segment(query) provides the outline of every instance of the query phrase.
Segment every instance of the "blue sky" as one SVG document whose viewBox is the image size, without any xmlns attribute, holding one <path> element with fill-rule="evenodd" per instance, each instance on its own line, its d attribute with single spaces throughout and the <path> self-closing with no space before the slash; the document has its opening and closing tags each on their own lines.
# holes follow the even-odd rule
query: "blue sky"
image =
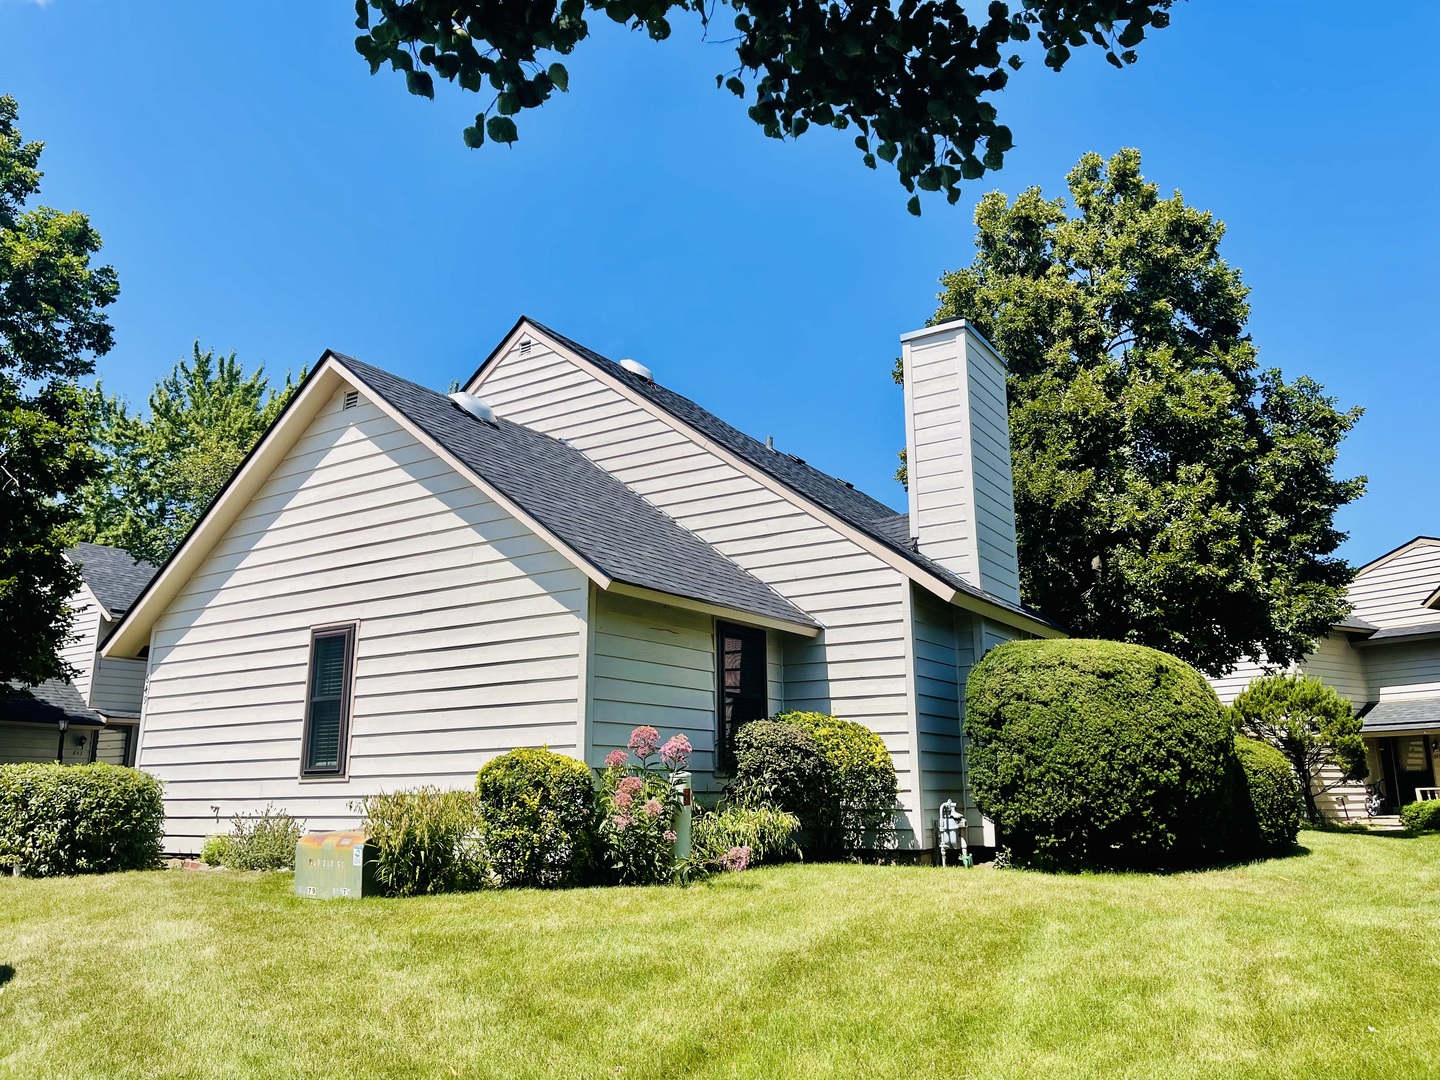
<svg viewBox="0 0 1440 1080">
<path fill-rule="evenodd" d="M 1224 253 L 1252 286 L 1252 330 L 1263 363 L 1319 379 L 1342 403 L 1367 409 L 1341 456 L 1342 472 L 1369 475 L 1369 495 L 1341 514 L 1350 559 L 1362 563 L 1418 533 L 1440 534 L 1440 346 L 1437 341 L 1440 133 L 1440 4 L 1418 2 L 1390 9 L 1381 35 L 1353 4 L 1208 0 L 1178 6 L 1170 28 L 1142 44 L 1140 63 L 1118 73 L 1087 47 L 1059 75 L 1031 62 L 996 101 L 1017 142 L 1003 171 L 971 184 L 955 208 L 932 196 L 914 220 L 892 172 L 864 170 L 847 134 L 814 130 L 795 144 L 768 141 L 714 80 L 733 54 L 683 22 L 664 45 L 602 22 L 568 61 L 571 92 L 521 120 L 519 144 L 467 151 L 459 135 L 478 107 L 475 97 L 444 86 L 433 103 L 407 95 L 399 75 L 372 75 L 354 52 L 351 4 L 0 2 L 0 90 L 18 97 L 25 136 L 45 141 L 43 202 L 89 213 L 121 278 L 116 347 L 99 365 L 105 384 L 137 401 L 196 339 L 283 374 L 336 347 L 441 389 L 470 372 L 522 312 L 609 355 L 639 358 L 667 385 L 899 507 L 904 493 L 890 478 L 903 437 L 902 400 L 889 375 L 899 336 L 933 314 L 939 273 L 971 261 L 973 203 L 985 192 L 1038 185 L 1054 195 L 1080 153 L 1140 147 L 1147 177 L 1228 223 Z"/>
</svg>

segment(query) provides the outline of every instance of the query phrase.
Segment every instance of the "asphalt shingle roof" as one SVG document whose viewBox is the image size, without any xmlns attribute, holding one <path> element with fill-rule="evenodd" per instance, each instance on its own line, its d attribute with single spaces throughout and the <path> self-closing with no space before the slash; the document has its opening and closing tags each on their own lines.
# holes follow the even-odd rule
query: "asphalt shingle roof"
<svg viewBox="0 0 1440 1080">
<path fill-rule="evenodd" d="M 1368 734 L 1422 730 L 1428 728 L 1440 728 L 1440 697 L 1423 698 L 1380 702 L 1368 706 L 1362 713 L 1362 732 Z"/>
<path fill-rule="evenodd" d="M 473 417 L 446 396 L 347 356 L 331 353 L 340 364 L 464 464 L 608 576 L 623 583 L 806 626 L 818 625 L 807 614 L 664 514 L 579 451 L 558 440 L 501 418 L 493 425 Z"/>
<path fill-rule="evenodd" d="M 1378 629 L 1363 640 L 1366 643 L 1440 634 L 1440 621 L 1403 626 Z"/>
<path fill-rule="evenodd" d="M 62 716 L 67 717 L 70 723 L 87 726 L 104 726 L 105 722 L 98 714 L 86 708 L 78 691 L 70 682 L 61 680 L 49 680 L 36 686 L 19 688 L 0 682 L 0 720 L 37 723 L 56 724 Z"/>
<path fill-rule="evenodd" d="M 911 542 L 908 517 L 843 481 L 811 466 L 797 456 L 775 450 L 726 423 L 696 403 L 656 383 L 644 379 L 594 351 L 531 319 L 526 321 L 617 378 L 640 395 L 804 497 L 827 510 L 871 538 L 882 543 L 953 588 L 1020 615 L 1055 626 L 1053 622 L 1037 612 L 990 593 L 915 550 Z"/>
<path fill-rule="evenodd" d="M 157 572 L 158 568 L 150 563 L 137 560 L 121 549 L 92 543 L 80 543 L 66 554 L 79 568 L 85 583 L 109 612 L 117 616 L 128 610 Z"/>
</svg>

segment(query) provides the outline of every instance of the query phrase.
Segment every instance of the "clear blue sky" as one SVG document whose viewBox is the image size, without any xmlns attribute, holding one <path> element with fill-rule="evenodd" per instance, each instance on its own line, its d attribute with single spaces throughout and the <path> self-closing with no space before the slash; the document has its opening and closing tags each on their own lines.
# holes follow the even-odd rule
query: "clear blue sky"
<svg viewBox="0 0 1440 1080">
<path fill-rule="evenodd" d="M 136 401 L 197 339 L 278 373 L 310 363 L 332 346 L 440 388 L 470 372 L 522 312 L 609 355 L 640 358 L 667 385 L 899 507 L 904 493 L 890 478 L 903 437 L 902 400 L 889 375 L 899 336 L 932 315 L 939 273 L 971 261 L 973 201 L 990 189 L 1063 191 L 1063 175 L 1083 151 L 1140 147 L 1147 177 L 1228 223 L 1224 253 L 1252 287 L 1252 329 L 1263 363 L 1320 379 L 1341 402 L 1368 410 L 1342 453 L 1342 471 L 1369 475 L 1369 495 L 1342 514 L 1349 558 L 1362 563 L 1418 533 L 1440 534 L 1440 350 L 1437 346 L 1440 141 L 1440 3 L 1391 6 L 1381 25 L 1359 4 L 1202 0 L 1177 6 L 1171 27 L 1142 44 L 1139 64 L 1117 73 L 1088 47 L 1059 75 L 1031 62 L 996 101 L 1017 142 L 1004 170 L 971 185 L 955 208 L 932 196 L 921 219 L 910 218 L 894 173 L 865 171 L 846 133 L 814 130 L 792 145 L 764 139 L 736 99 L 715 89 L 714 74 L 733 65 L 728 47 L 704 42 L 684 19 L 663 45 L 604 22 L 569 60 L 571 92 L 521 120 L 521 142 L 469 152 L 459 138 L 477 98 L 443 86 L 435 103 L 408 96 L 398 75 L 372 75 L 356 54 L 350 2 L 210 4 L 0 0 L 0 89 L 19 98 L 24 135 L 45 141 L 43 202 L 89 213 L 121 278 L 116 348 L 100 362 L 105 383 Z"/>
</svg>

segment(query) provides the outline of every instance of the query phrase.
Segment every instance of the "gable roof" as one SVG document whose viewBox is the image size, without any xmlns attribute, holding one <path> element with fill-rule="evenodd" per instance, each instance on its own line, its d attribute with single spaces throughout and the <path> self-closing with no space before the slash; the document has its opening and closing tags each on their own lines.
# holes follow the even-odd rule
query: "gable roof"
<svg viewBox="0 0 1440 1080">
<path fill-rule="evenodd" d="M 83 581 L 105 610 L 107 617 L 114 619 L 126 612 L 154 577 L 159 568 L 148 562 L 138 560 L 119 548 L 91 543 L 80 543 L 66 553 L 66 557 L 79 568 Z"/>
<path fill-rule="evenodd" d="M 633 373 L 615 362 L 532 319 L 522 316 L 506 340 L 522 325 L 528 325 L 625 386 L 630 392 L 654 405 L 804 499 L 830 513 L 895 556 L 930 574 L 954 591 L 961 592 L 1026 619 L 1057 630 L 1064 629 L 1037 612 L 986 591 L 916 550 L 909 533 L 909 517 L 837 478 L 816 469 L 797 456 L 773 449 L 730 425 L 686 397 Z M 501 353 L 503 340 L 464 385 L 470 386 Z"/>
<path fill-rule="evenodd" d="M 797 626 L 818 629 L 818 624 L 799 608 L 668 517 L 582 453 L 559 440 L 503 419 L 490 424 L 471 415 L 446 396 L 350 357 L 330 353 L 348 371 L 474 473 L 493 486 L 609 578 L 639 588 L 707 603 Z"/>
<path fill-rule="evenodd" d="M 100 715 L 85 707 L 77 688 L 68 681 L 52 679 L 31 687 L 13 687 L 0 682 L 0 721 L 55 724 L 63 717 L 70 723 L 82 726 L 105 727 L 105 721 Z"/>
</svg>

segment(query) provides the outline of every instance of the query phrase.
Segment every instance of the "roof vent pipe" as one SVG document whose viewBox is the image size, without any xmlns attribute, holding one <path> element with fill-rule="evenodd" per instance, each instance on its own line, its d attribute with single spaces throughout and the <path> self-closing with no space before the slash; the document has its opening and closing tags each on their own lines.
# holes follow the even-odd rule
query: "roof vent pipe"
<svg viewBox="0 0 1440 1080">
<path fill-rule="evenodd" d="M 462 410 L 479 420 L 494 426 L 497 422 L 495 412 L 489 404 L 477 396 L 464 392 L 450 393 L 449 398 Z"/>
<path fill-rule="evenodd" d="M 627 358 L 619 361 L 619 366 L 623 369 L 637 376 L 647 382 L 653 383 L 654 379 L 651 370 L 634 359 Z"/>
</svg>

